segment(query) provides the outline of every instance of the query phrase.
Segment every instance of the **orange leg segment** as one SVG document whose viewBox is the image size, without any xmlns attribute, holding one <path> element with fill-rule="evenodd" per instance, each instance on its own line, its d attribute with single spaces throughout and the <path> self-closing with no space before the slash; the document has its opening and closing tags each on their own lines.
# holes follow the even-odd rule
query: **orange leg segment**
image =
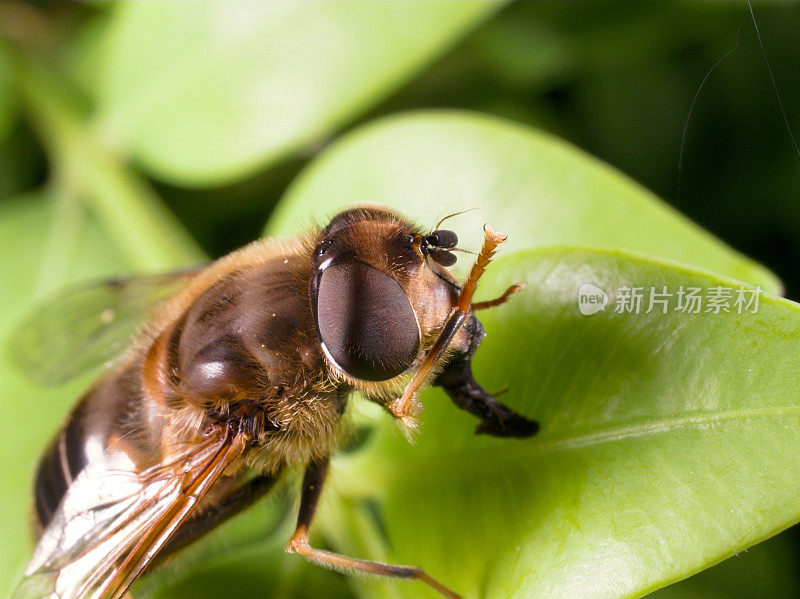
<svg viewBox="0 0 800 599">
<path fill-rule="evenodd" d="M 413 430 L 416 426 L 417 417 L 420 407 L 416 401 L 416 394 L 430 374 L 432 369 L 468 315 L 472 306 L 472 300 L 478 281 L 484 273 L 500 245 L 507 239 L 506 235 L 496 232 L 487 223 L 484 227 L 484 240 L 482 248 L 458 296 L 457 303 L 446 320 L 438 337 L 424 358 L 422 363 L 400 398 L 393 401 L 389 408 L 392 415 L 408 429 Z"/>
<path fill-rule="evenodd" d="M 480 302 L 476 302 L 472 304 L 472 310 L 475 311 L 495 307 L 503 304 L 509 300 L 511 296 L 522 290 L 525 286 L 525 283 L 518 283 L 508 287 L 500 297 L 491 300 Z"/>
</svg>

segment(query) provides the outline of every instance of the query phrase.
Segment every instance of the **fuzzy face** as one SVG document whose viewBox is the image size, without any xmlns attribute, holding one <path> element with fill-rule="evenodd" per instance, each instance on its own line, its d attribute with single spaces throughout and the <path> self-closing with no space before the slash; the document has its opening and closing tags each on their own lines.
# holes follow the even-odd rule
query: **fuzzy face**
<svg viewBox="0 0 800 599">
<path fill-rule="evenodd" d="M 349 210 L 338 215 L 317 236 L 312 251 L 310 297 L 317 335 L 332 377 L 341 379 L 383 405 L 403 388 L 447 318 L 457 299 L 459 287 L 448 270 L 427 257 L 423 250 L 424 232 L 409 222 L 382 208 L 368 206 Z M 452 350 L 464 352 L 469 344 L 466 334 L 461 334 L 454 340 Z"/>
</svg>

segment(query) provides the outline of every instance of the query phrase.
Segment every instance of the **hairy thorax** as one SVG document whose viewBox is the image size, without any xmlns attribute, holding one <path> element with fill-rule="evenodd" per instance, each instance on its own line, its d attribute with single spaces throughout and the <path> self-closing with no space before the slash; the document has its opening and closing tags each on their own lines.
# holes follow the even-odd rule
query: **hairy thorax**
<svg viewBox="0 0 800 599">
<path fill-rule="evenodd" d="M 318 344 L 308 299 L 309 259 L 303 245 L 258 244 L 216 273 L 211 284 L 187 288 L 188 297 L 176 299 L 184 306 L 181 312 L 165 307 L 171 317 L 168 325 L 150 335 L 150 344 L 142 349 L 142 389 L 166 412 L 163 448 L 179 440 L 200 435 L 211 425 L 229 423 L 248 432 L 253 442 L 244 464 L 270 474 L 289 462 L 305 462 L 329 454 L 339 436 L 339 423 L 349 389 L 343 382 L 330 379 Z"/>
</svg>

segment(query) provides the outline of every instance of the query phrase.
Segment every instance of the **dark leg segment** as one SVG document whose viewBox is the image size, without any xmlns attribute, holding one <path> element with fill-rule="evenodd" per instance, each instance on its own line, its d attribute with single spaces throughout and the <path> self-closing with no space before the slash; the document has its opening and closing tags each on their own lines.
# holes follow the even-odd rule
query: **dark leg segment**
<svg viewBox="0 0 800 599">
<path fill-rule="evenodd" d="M 523 438 L 531 436 L 538 432 L 539 426 L 537 422 L 526 418 L 499 402 L 476 382 L 472 374 L 470 358 L 465 356 L 450 363 L 444 371 L 439 374 L 434 383 L 444 389 L 456 406 L 469 412 L 479 418 L 481 422 L 476 429 L 476 434 L 487 434 L 500 437 L 512 437 Z"/>
<path fill-rule="evenodd" d="M 308 540 L 308 531 L 314 515 L 328 468 L 328 458 L 319 462 L 313 463 L 308 466 L 304 477 L 296 531 L 285 548 L 289 553 L 297 553 L 322 566 L 339 570 L 353 570 L 383 576 L 420 580 L 450 599 L 459 599 L 460 596 L 431 577 L 418 567 L 392 565 L 353 558 L 311 547 Z"/>
</svg>

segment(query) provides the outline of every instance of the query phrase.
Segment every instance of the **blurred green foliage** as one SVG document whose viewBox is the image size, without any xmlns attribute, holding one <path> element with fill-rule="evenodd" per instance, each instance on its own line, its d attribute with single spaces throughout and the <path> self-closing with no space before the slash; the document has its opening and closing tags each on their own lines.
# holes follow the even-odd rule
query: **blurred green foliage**
<svg viewBox="0 0 800 599">
<path fill-rule="evenodd" d="M 429 223 L 446 209 L 481 207 L 458 223 L 466 231 L 485 219 L 514 233 L 507 255 L 490 273 L 486 289 L 528 276 L 533 292 L 485 320 L 490 333 L 476 367 L 491 384 L 510 384 L 509 403 L 543 419 L 543 435 L 524 449 L 470 436 L 471 421 L 429 393 L 425 433 L 416 447 L 408 447 L 383 418 L 361 414 L 376 430 L 363 449 L 339 460 L 318 525 L 323 541 L 352 554 L 417 561 L 473 594 L 500 597 L 522 592 L 556 596 L 581 583 L 580 595 L 638 595 L 717 562 L 797 520 L 797 305 L 770 298 L 756 320 L 729 318 L 678 323 L 642 318 L 629 328 L 605 313 L 587 326 L 565 300 L 578 273 L 613 287 L 627 281 L 710 282 L 737 279 L 777 291 L 776 273 L 789 299 L 800 299 L 800 171 L 745 3 L 558 3 L 312 4 L 0 3 L 0 333 L 4 339 L 31 302 L 70 281 L 123 272 L 161 269 L 220 255 L 268 231 L 286 233 L 355 201 L 381 201 Z M 141 584 L 142 592 L 170 596 L 265 594 L 287 597 L 418 596 L 417 586 L 355 579 L 321 571 L 281 552 L 290 502 L 282 492 Z M 0 594 L 10 589 L 31 548 L 22 540 L 34 459 L 89 378 L 56 390 L 36 387 L 2 361 L 0 399 L 8 425 L 0 444 Z M 799 587 L 800 536 L 796 526 L 736 558 L 655 593 L 664 597 L 796 597 Z M 754 9 L 790 127 L 798 132 L 800 4 L 755 3 Z M 648 435 L 561 452 L 549 446 L 631 421 L 630 412 L 684 420 L 713 397 L 724 397 L 730 418 L 686 434 Z M 598 409 L 598 398 L 619 400 L 624 352 L 638 346 L 628 367 L 651 374 L 615 411 Z M 738 251 L 721 243 L 615 171 L 532 127 L 567 140 L 627 174 Z M 482 116 L 432 111 L 373 122 L 383 116 L 420 108 L 463 109 L 513 120 L 517 125 Z M 601 337 L 617 350 L 612 360 L 583 351 Z M 599 245 L 627 251 L 552 249 L 553 245 Z M 515 505 L 514 523 L 484 505 Z M 709 68 L 730 50 L 699 91 L 682 140 L 689 109 Z M 637 360 L 663 347 L 665 351 L 642 367 Z M 495 365 L 515 364 L 513 382 Z M 489 477 L 488 465 L 502 459 L 504 465 Z M 569 383 L 580 370 L 585 390 Z M 503 530 L 520 521 L 526 523 L 506 537 Z M 409 508 L 422 524 L 407 526 Z M 467 520 L 478 523 L 459 537 Z M 592 538 L 618 545 L 592 546 Z"/>
</svg>

